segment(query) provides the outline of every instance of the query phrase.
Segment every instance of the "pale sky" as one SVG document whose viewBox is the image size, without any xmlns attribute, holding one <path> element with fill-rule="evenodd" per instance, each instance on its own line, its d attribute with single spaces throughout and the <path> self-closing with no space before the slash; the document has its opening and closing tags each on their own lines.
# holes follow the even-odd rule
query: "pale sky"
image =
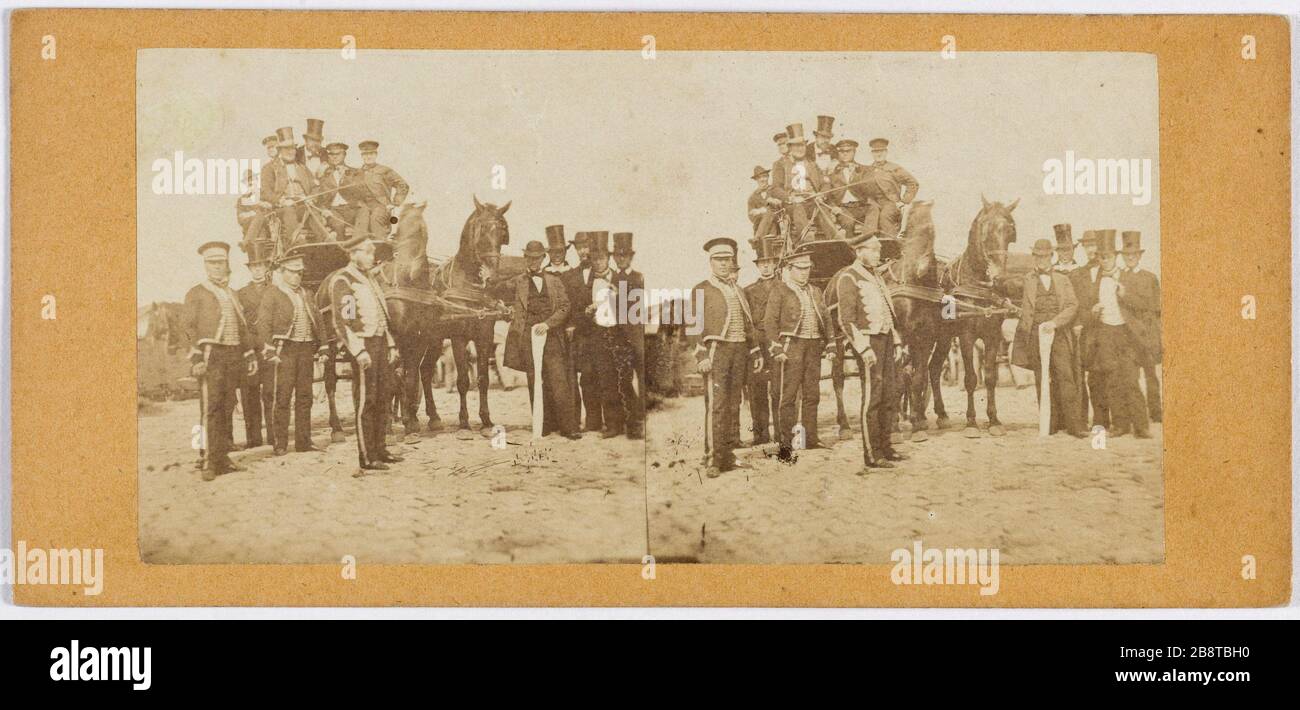
<svg viewBox="0 0 1300 710">
<path fill-rule="evenodd" d="M 505 252 L 518 254 L 528 239 L 544 240 L 544 226 L 563 223 L 569 236 L 580 230 L 633 231 L 639 268 L 653 287 L 688 288 L 706 275 L 705 239 L 730 235 L 743 245 L 751 231 L 745 208 L 754 164 L 770 166 L 777 156 L 771 135 L 798 121 L 810 136 L 819 114 L 836 116 L 835 135 L 862 141 L 858 162 L 870 162 L 865 140 L 881 135 L 891 140 L 889 159 L 910 170 L 922 184 L 919 199 L 933 200 L 940 255 L 959 254 L 982 195 L 1005 202 L 1018 198 L 1016 251 L 1028 251 L 1035 238 L 1051 237 L 1053 223 L 1072 223 L 1076 241 L 1086 228 L 1140 229 L 1146 250 L 1143 266 L 1159 274 L 1159 183 L 1156 61 L 1152 55 L 1116 53 L 959 53 L 953 60 L 931 53 L 660 52 L 650 61 L 636 51 L 359 51 L 352 61 L 331 50 L 216 50 L 154 49 L 138 54 L 138 299 L 176 301 L 203 276 L 196 246 L 210 240 L 239 241 L 232 196 L 154 195 L 151 165 L 179 150 L 194 158 L 264 158 L 261 139 L 281 126 L 292 126 L 299 141 L 308 117 L 325 120 L 325 138 L 351 144 L 347 163 L 359 166 L 358 141 L 379 140 L 381 159 L 412 185 L 411 199 L 429 201 L 430 254 L 451 255 L 473 200 L 513 205 L 507 216 L 513 239 Z M 1043 189 L 1043 161 L 1064 158 L 1067 150 L 1082 158 L 1151 159 L 1154 183 L 1150 205 L 1138 206 L 1126 195 L 1047 195 Z M 506 190 L 494 190 L 490 181 L 495 164 L 506 169 Z M 752 254 L 742 245 L 743 281 L 753 279 Z M 234 285 L 248 281 L 241 254 L 235 262 Z"/>
</svg>

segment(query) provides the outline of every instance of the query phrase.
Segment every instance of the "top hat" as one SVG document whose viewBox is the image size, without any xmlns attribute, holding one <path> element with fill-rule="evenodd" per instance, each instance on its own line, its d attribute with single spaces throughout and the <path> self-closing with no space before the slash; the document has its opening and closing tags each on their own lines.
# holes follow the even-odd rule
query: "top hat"
<svg viewBox="0 0 1300 710">
<path fill-rule="evenodd" d="M 856 148 L 860 145 L 857 141 L 850 139 L 844 139 L 834 143 L 834 148 L 838 150 L 842 148 Z"/>
<path fill-rule="evenodd" d="M 1053 246 L 1051 241 L 1045 238 L 1040 238 L 1033 244 L 1031 254 L 1036 257 L 1049 256 L 1053 253 Z"/>
<path fill-rule="evenodd" d="M 766 238 L 758 240 L 754 246 L 756 254 L 755 263 L 765 260 L 779 260 L 783 246 L 783 240 L 779 238 Z"/>
<path fill-rule="evenodd" d="M 364 152 L 373 152 L 377 151 L 379 146 L 378 142 L 371 140 L 363 141 L 358 144 L 359 151 Z"/>
<path fill-rule="evenodd" d="M 613 253 L 616 255 L 631 255 L 635 254 L 633 247 L 633 234 L 628 232 L 613 233 L 613 240 L 614 244 Z"/>
<path fill-rule="evenodd" d="M 276 144 L 278 141 L 278 137 L 275 135 L 269 135 L 262 140 L 262 146 L 268 146 Z"/>
<path fill-rule="evenodd" d="M 760 165 L 756 165 L 753 169 L 751 179 L 758 180 L 770 174 L 770 169 L 765 168 Z"/>
<path fill-rule="evenodd" d="M 576 247 L 585 246 L 589 246 L 591 241 L 590 232 L 584 231 L 579 231 L 574 234 L 574 238 L 570 243 Z"/>
<path fill-rule="evenodd" d="M 774 142 L 778 144 L 784 144 L 788 141 L 789 137 L 786 132 L 782 132 L 774 135 L 773 138 Z"/>
<path fill-rule="evenodd" d="M 888 148 L 889 142 L 886 138 L 875 138 L 869 141 L 869 145 L 872 150 Z"/>
<path fill-rule="evenodd" d="M 284 254 L 274 263 L 279 268 L 296 271 L 302 271 L 305 267 L 305 254 L 303 249 L 297 248 L 293 248 Z"/>
<path fill-rule="evenodd" d="M 210 241 L 201 245 L 197 251 L 205 260 L 223 260 L 228 259 L 230 248 L 228 243 L 221 241 Z"/>
<path fill-rule="evenodd" d="M 540 257 L 545 256 L 546 250 L 542 243 L 536 240 L 532 240 L 527 243 L 523 252 L 523 256 L 528 257 Z"/>
<path fill-rule="evenodd" d="M 307 127 L 303 137 L 314 138 L 317 140 L 323 140 L 323 127 L 324 121 L 320 119 L 307 118 L 306 123 Z"/>
<path fill-rule="evenodd" d="M 787 135 L 787 142 L 792 143 L 801 143 L 806 142 L 804 135 L 803 127 L 801 123 L 789 124 L 786 129 Z"/>
<path fill-rule="evenodd" d="M 715 237 L 705 242 L 703 248 L 711 257 L 720 256 L 730 256 L 734 258 L 737 252 L 737 244 L 735 240 L 727 237 Z"/>
<path fill-rule="evenodd" d="M 277 137 L 277 146 L 282 148 L 285 147 L 295 147 L 295 142 L 292 127 L 283 127 L 277 129 L 276 133 Z"/>
<path fill-rule="evenodd" d="M 830 137 L 832 134 L 832 130 L 835 119 L 834 117 L 821 115 L 817 117 L 817 128 L 814 132 L 815 135 Z"/>
<path fill-rule="evenodd" d="M 1096 230 L 1095 234 L 1098 242 L 1098 254 L 1115 254 L 1117 250 L 1116 247 L 1116 230 L 1112 229 L 1107 229 L 1103 230 Z"/>
<path fill-rule="evenodd" d="M 247 263 L 250 267 L 255 264 L 264 263 L 271 261 L 275 246 L 273 241 L 265 240 L 254 240 L 246 244 L 245 249 L 247 253 Z"/>
<path fill-rule="evenodd" d="M 1072 239 L 1072 234 L 1071 225 L 1067 224 L 1058 224 L 1053 226 L 1055 234 L 1057 249 L 1067 250 L 1071 250 L 1076 246 Z"/>
<path fill-rule="evenodd" d="M 557 250 L 560 249 L 567 249 L 568 245 L 565 238 L 563 225 L 551 225 L 544 228 L 547 242 L 547 249 Z"/>
<path fill-rule="evenodd" d="M 345 152 L 350 148 L 347 144 L 339 142 L 333 142 L 324 147 L 326 152 L 330 153 Z"/>
<path fill-rule="evenodd" d="M 1085 245 L 1092 244 L 1096 244 L 1097 241 L 1096 230 L 1085 230 L 1079 244 Z"/>
<path fill-rule="evenodd" d="M 1141 246 L 1139 231 L 1123 231 L 1122 236 L 1123 245 L 1120 253 L 1129 254 L 1139 254 L 1144 251 Z"/>
<path fill-rule="evenodd" d="M 858 225 L 854 231 L 854 235 L 846 240 L 850 246 L 855 249 L 874 239 L 883 244 L 883 241 L 890 238 L 888 234 L 879 230 L 868 230 L 862 225 Z"/>
<path fill-rule="evenodd" d="M 805 245 L 796 249 L 795 251 L 785 257 L 783 261 L 785 265 L 803 268 L 810 268 L 813 262 L 812 257 L 813 249 L 809 246 Z"/>
<path fill-rule="evenodd" d="M 591 241 L 591 245 L 590 249 L 593 254 L 609 254 L 609 231 L 593 231 L 587 233 Z"/>
</svg>

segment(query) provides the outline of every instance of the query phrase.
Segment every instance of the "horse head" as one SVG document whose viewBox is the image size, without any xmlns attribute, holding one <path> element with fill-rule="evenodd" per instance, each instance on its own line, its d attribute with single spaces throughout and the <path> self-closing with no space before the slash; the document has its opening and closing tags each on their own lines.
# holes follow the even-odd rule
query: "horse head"
<svg viewBox="0 0 1300 710">
<path fill-rule="evenodd" d="M 428 231 L 423 215 L 427 202 L 408 203 L 402 207 L 399 216 L 395 235 L 393 239 L 395 258 L 402 261 L 423 258 L 427 253 Z"/>
<path fill-rule="evenodd" d="M 476 279 L 481 266 L 495 271 L 499 260 L 502 246 L 509 243 L 509 228 L 504 216 L 511 205 L 510 201 L 500 207 L 490 203 L 480 203 L 475 195 L 474 202 L 475 209 L 466 221 L 461 234 L 456 260 L 470 278 Z"/>
<path fill-rule="evenodd" d="M 973 267 L 983 266 L 981 277 L 985 276 L 992 281 L 997 281 L 1006 270 L 1007 257 L 1009 245 L 1016 241 L 1016 228 L 1012 212 L 1018 204 L 1019 198 L 1006 205 L 999 202 L 990 202 L 981 195 L 982 208 L 971 225 L 966 253 L 971 258 Z"/>
<path fill-rule="evenodd" d="M 933 201 L 914 201 L 910 209 L 907 225 L 902 240 L 902 264 L 905 270 L 904 275 L 905 281 L 933 285 L 937 280 L 937 263 L 934 250 L 935 232 L 932 216 Z"/>
</svg>

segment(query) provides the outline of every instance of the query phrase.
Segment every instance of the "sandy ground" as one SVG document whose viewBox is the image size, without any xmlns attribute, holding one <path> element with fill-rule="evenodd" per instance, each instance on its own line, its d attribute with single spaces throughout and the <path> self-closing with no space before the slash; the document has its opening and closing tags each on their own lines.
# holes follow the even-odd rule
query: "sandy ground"
<svg viewBox="0 0 1300 710">
<path fill-rule="evenodd" d="M 359 563 L 493 563 L 640 562 L 646 548 L 644 442 L 587 435 L 579 442 L 553 436 L 532 444 L 526 387 L 505 392 L 495 389 L 489 393 L 494 421 L 506 425 L 509 446 L 499 450 L 477 432 L 426 434 L 417 444 L 389 446 L 406 460 L 387 471 L 357 479 L 355 439 L 331 444 L 325 403 L 314 406 L 314 443 L 327 451 L 271 457 L 269 445 L 231 455 L 249 469 L 203 483 L 193 465 L 198 453 L 189 447 L 198 407 L 196 400 L 150 404 L 140 416 L 139 520 L 142 558 L 149 563 L 338 563 L 344 555 L 353 555 Z M 351 394 L 345 381 L 337 399 L 346 430 L 351 431 Z M 435 392 L 444 421 L 455 420 L 456 396 Z M 471 424 L 477 426 L 477 394 L 470 393 Z M 236 412 L 235 442 L 243 443 L 243 423 Z"/>
<path fill-rule="evenodd" d="M 921 539 L 926 547 L 998 548 L 1002 563 L 1157 563 L 1163 560 L 1162 426 L 1152 424 L 1153 439 L 1139 441 L 1130 436 L 1108 439 L 1104 451 L 1064 434 L 1039 438 L 1034 390 L 1003 387 L 997 391 L 999 414 L 1008 433 L 1002 437 L 965 438 L 960 428 L 931 432 L 929 441 L 895 447 L 910 458 L 891 470 L 877 470 L 862 478 L 862 453 L 856 418 L 860 389 L 852 379 L 844 393 L 855 433 L 849 439 L 836 442 L 833 398 L 828 381 L 823 381 L 820 432 L 832 449 L 800 453 L 795 464 L 783 463 L 758 448 L 738 450 L 738 457 L 749 466 L 712 479 L 702 476 L 703 397 L 671 400 L 649 420 L 649 493 L 651 550 L 658 561 L 695 561 L 707 563 L 888 563 L 891 552 Z M 954 423 L 964 427 L 966 393 L 944 387 L 944 398 Z M 742 440 L 750 441 L 748 403 L 742 405 Z M 983 388 L 975 396 L 981 428 L 985 425 Z"/>
</svg>

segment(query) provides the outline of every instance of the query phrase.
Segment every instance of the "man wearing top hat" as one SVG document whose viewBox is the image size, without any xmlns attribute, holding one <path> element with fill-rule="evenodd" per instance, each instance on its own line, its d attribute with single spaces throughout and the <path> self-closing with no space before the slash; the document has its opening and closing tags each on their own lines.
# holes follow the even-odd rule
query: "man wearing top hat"
<svg viewBox="0 0 1300 710">
<path fill-rule="evenodd" d="M 815 238 L 813 231 L 814 224 L 828 235 L 836 234 L 836 227 L 829 209 L 822 205 L 818 193 L 827 188 L 829 184 L 816 162 L 808 155 L 809 145 L 804 137 L 802 124 L 792 124 L 787 128 L 789 153 L 774 163 L 771 170 L 769 195 L 780 201 L 789 220 L 793 240 L 797 242 Z"/>
<path fill-rule="evenodd" d="M 1098 230 L 1085 230 L 1079 243 L 1084 252 L 1086 261 L 1068 274 L 1078 305 L 1075 321 L 1073 328 L 1080 365 L 1080 374 L 1078 379 L 1082 420 L 1086 424 L 1106 428 L 1110 427 L 1103 372 L 1094 370 L 1090 357 L 1094 349 L 1096 330 L 1095 324 L 1090 324 L 1088 316 L 1096 302 L 1100 264 L 1097 256 Z"/>
<path fill-rule="evenodd" d="M 1056 242 L 1054 250 L 1055 254 L 1055 259 L 1052 266 L 1052 270 L 1066 275 L 1074 271 L 1077 267 L 1074 257 L 1076 245 L 1072 238 L 1071 224 L 1058 224 L 1053 226 Z"/>
<path fill-rule="evenodd" d="M 891 237 L 897 236 L 901 229 L 901 208 L 913 201 L 919 189 L 919 184 L 909 172 L 897 164 L 887 160 L 888 140 L 884 138 L 876 138 L 869 141 L 873 162 L 867 169 L 868 181 L 862 196 L 868 204 L 864 220 L 869 229 L 875 229 Z"/>
<path fill-rule="evenodd" d="M 1147 403 L 1143 399 L 1138 383 L 1138 373 L 1142 362 L 1149 357 L 1150 333 L 1144 326 L 1141 314 L 1150 307 L 1141 294 L 1135 296 L 1129 293 L 1123 281 L 1115 241 L 1115 230 L 1101 230 L 1098 234 L 1099 273 L 1093 305 L 1085 318 L 1085 330 L 1092 328 L 1096 333 L 1090 344 L 1092 351 L 1088 356 L 1091 371 L 1101 371 L 1104 375 L 1111 436 L 1122 436 L 1130 433 L 1139 438 L 1150 438 Z"/>
<path fill-rule="evenodd" d="M 1045 396 L 1050 398 L 1051 415 L 1050 434 L 1062 430 L 1078 438 L 1087 436 L 1079 405 L 1074 337 L 1071 328 L 1077 313 L 1077 302 L 1068 277 L 1052 268 L 1054 246 L 1048 239 L 1038 239 L 1031 250 L 1035 261 L 1035 271 L 1024 277 L 1021 311 L 1013 351 L 1013 364 L 1033 370 L 1040 400 Z M 1048 360 L 1049 382 L 1041 382 L 1041 358 L 1045 355 L 1039 351 L 1039 332 L 1054 332 Z"/>
<path fill-rule="evenodd" d="M 364 189 L 362 201 L 369 211 L 370 224 L 368 232 L 370 238 L 377 239 L 387 238 L 392 220 L 391 210 L 402 205 L 409 193 L 409 186 L 394 170 L 378 163 L 378 142 L 371 140 L 360 142 L 359 147 L 363 163 L 360 169 L 360 182 Z"/>
<path fill-rule="evenodd" d="M 246 431 L 246 443 L 248 447 L 262 446 L 264 442 L 274 444 L 273 427 L 274 388 L 273 369 L 259 356 L 258 374 L 245 376 L 241 382 L 240 397 Z M 274 289 L 269 271 L 273 244 L 265 241 L 254 241 L 246 244 L 250 282 L 236 291 L 243 312 L 248 321 L 249 332 L 255 342 L 258 332 L 258 319 L 260 306 L 268 292 Z M 266 436 L 264 440 L 262 432 L 263 421 L 265 425 Z"/>
<path fill-rule="evenodd" d="M 756 257 L 754 262 L 761 274 L 756 281 L 742 288 L 751 314 L 755 316 L 756 340 L 766 349 L 768 341 L 760 314 L 765 314 L 769 296 L 773 287 L 779 280 L 777 273 L 783 242 L 779 237 L 770 237 L 756 242 Z M 754 446 L 772 442 L 770 421 L 779 412 L 780 400 L 773 378 L 773 367 L 770 360 L 765 359 L 763 368 L 751 374 L 747 383 L 747 393 L 749 401 Z"/>
<path fill-rule="evenodd" d="M 573 266 L 567 263 L 567 253 L 569 245 L 565 237 L 563 225 L 550 225 L 545 228 L 546 242 L 546 265 L 544 270 L 548 273 L 559 276 L 573 269 Z"/>
<path fill-rule="evenodd" d="M 186 293 L 182 317 L 182 327 L 191 346 L 189 353 L 192 374 L 200 381 L 202 436 L 206 441 L 203 480 L 208 481 L 227 472 L 241 470 L 228 456 L 233 444 L 232 417 L 238 388 L 246 375 L 256 376 L 258 364 L 246 317 L 237 294 L 230 288 L 229 244 L 214 241 L 203 244 L 198 251 L 203 260 L 206 278 Z"/>
<path fill-rule="evenodd" d="M 866 183 L 869 178 L 867 168 L 855 160 L 858 142 L 845 138 L 834 145 L 838 161 L 828 173 L 828 179 L 831 190 L 826 197 L 826 202 L 835 216 L 838 225 L 848 234 L 854 234 L 858 226 L 864 224 L 868 207 L 867 196 L 868 192 Z"/>
<path fill-rule="evenodd" d="M 580 414 L 586 410 L 581 431 L 601 432 L 605 426 L 603 385 L 600 380 L 604 344 L 594 320 L 593 284 L 597 275 L 608 270 L 608 232 L 576 232 L 572 243 L 579 260 L 578 265 L 561 275 L 570 303 L 570 315 L 567 329 L 570 335 L 575 387 L 575 413 Z M 604 235 L 598 239 L 593 239 L 593 235 Z M 597 261 L 604 265 L 597 268 Z"/>
<path fill-rule="evenodd" d="M 736 467 L 734 449 L 740 446 L 739 413 L 741 395 L 748 373 L 761 371 L 764 360 L 753 317 L 743 293 L 736 283 L 736 241 L 719 236 L 706 242 L 704 248 L 709 256 L 711 276 L 694 288 L 703 302 L 701 340 L 694 351 L 698 369 L 705 379 L 705 462 L 707 475 L 712 478 Z"/>
<path fill-rule="evenodd" d="M 616 426 L 620 421 L 626 434 L 631 439 L 641 439 L 644 435 L 644 402 L 645 380 L 644 357 L 645 326 L 644 277 L 640 272 L 632 269 L 633 251 L 633 234 L 629 232 L 613 233 L 613 259 L 615 266 L 612 276 L 611 287 L 617 295 L 616 314 L 627 314 L 637 310 L 642 316 L 633 322 L 622 322 L 604 331 L 609 340 L 607 353 L 613 358 L 610 362 L 614 379 L 607 391 L 611 405 L 616 411 Z"/>
<path fill-rule="evenodd" d="M 546 272 L 542 267 L 547 251 L 541 242 L 533 240 L 526 245 L 523 255 L 526 266 L 525 272 L 513 278 L 510 285 L 513 296 L 512 315 L 504 351 L 503 366 L 527 373 L 530 405 L 541 395 L 543 412 L 543 436 L 556 432 L 569 439 L 580 439 L 571 379 L 572 369 L 564 337 L 564 327 L 568 318 L 570 306 L 565 286 L 559 276 Z M 546 335 L 541 364 L 541 382 L 537 383 L 532 342 L 533 334 Z M 548 238 L 554 232 L 548 228 Z"/>
<path fill-rule="evenodd" d="M 895 325 L 896 315 L 884 280 L 876 271 L 881 265 L 882 244 L 878 233 L 866 234 L 859 231 L 850 243 L 855 249 L 856 261 L 841 271 L 833 283 L 836 289 L 837 323 L 858 363 L 865 393 L 869 383 L 870 395 L 862 400 L 860 414 L 865 468 L 894 468 L 893 461 L 904 460 L 904 456 L 893 449 L 890 435 L 896 416 L 895 407 L 897 403 L 894 347 L 900 342 Z"/>
<path fill-rule="evenodd" d="M 775 236 L 778 231 L 774 209 L 780 207 L 780 201 L 769 196 L 769 182 L 770 170 L 759 166 L 754 166 L 751 178 L 755 181 L 756 187 L 747 200 L 748 215 L 753 227 L 753 239 L 760 240 L 770 236 Z"/>
<path fill-rule="evenodd" d="M 264 362 L 272 372 L 275 392 L 273 453 L 278 456 L 287 453 L 291 397 L 293 402 L 293 417 L 296 452 L 317 451 L 311 440 L 311 416 L 314 360 L 324 354 L 326 333 L 312 295 L 301 286 L 305 264 L 302 254 L 291 252 L 277 262 L 281 282 L 270 288 L 261 302 L 255 327 L 262 347 Z"/>
<path fill-rule="evenodd" d="M 293 240 L 299 238 L 299 229 L 311 241 L 323 241 L 327 239 L 327 230 L 322 220 L 309 209 L 308 201 L 316 189 L 316 181 L 305 165 L 297 161 L 297 148 L 294 142 L 292 127 L 278 128 L 278 158 L 264 166 L 261 174 L 260 195 L 263 208 L 277 210 L 282 224 L 282 239 Z M 249 231 L 256 235 L 261 227 L 250 225 Z"/>
<path fill-rule="evenodd" d="M 390 394 L 393 383 L 393 365 L 399 355 L 390 327 L 383 291 L 372 275 L 378 241 L 361 236 L 341 244 L 349 253 L 350 263 L 331 276 L 328 282 L 331 301 L 332 325 L 336 339 L 352 362 L 353 372 L 352 384 L 360 468 L 359 475 L 368 470 L 388 470 L 387 464 L 403 460 L 386 450 L 385 435 L 388 429 Z"/>
<path fill-rule="evenodd" d="M 1124 264 L 1121 273 L 1121 283 L 1124 287 L 1124 298 L 1134 315 L 1134 331 L 1141 346 L 1141 370 L 1146 392 L 1148 414 L 1151 421 L 1160 422 L 1162 418 L 1161 389 L 1156 367 L 1162 358 L 1160 286 L 1158 277 L 1153 273 L 1140 267 L 1141 258 L 1144 251 L 1141 247 L 1139 231 L 1123 231 L 1122 235 L 1123 245 L 1121 251 Z"/>
<path fill-rule="evenodd" d="M 825 448 L 820 443 L 817 424 L 817 411 L 820 398 L 821 361 L 827 338 L 831 335 L 829 318 L 821 290 L 808 283 L 813 259 L 810 250 L 798 249 L 785 259 L 786 273 L 772 285 L 765 308 L 762 329 L 773 367 L 780 404 L 776 421 L 776 437 L 785 451 L 791 447 L 794 427 L 801 424 L 804 434 L 803 449 Z"/>
<path fill-rule="evenodd" d="M 817 119 L 817 127 L 814 131 L 814 145 L 812 149 L 816 153 L 812 156 L 823 174 L 829 174 L 830 169 L 836 164 L 836 150 L 832 144 L 834 117 L 819 115 Z"/>
<path fill-rule="evenodd" d="M 304 135 L 304 144 L 296 147 L 295 160 L 305 166 L 313 177 L 319 178 L 322 170 L 327 163 L 326 152 L 322 146 L 323 142 L 323 120 L 310 118 L 305 120 L 307 125 Z"/>
</svg>

